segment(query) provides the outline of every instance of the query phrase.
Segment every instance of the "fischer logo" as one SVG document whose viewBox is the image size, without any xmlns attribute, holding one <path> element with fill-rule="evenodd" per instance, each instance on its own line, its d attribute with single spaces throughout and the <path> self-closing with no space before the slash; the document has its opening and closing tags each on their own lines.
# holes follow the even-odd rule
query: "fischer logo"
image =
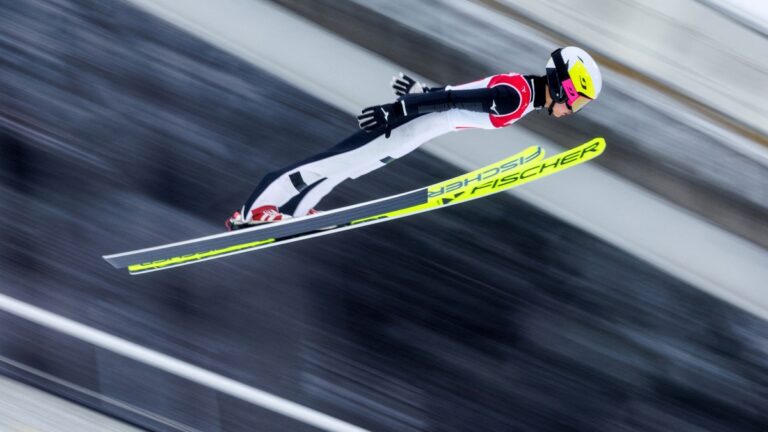
<svg viewBox="0 0 768 432">
<path fill-rule="evenodd" d="M 428 197 L 432 198 L 461 189 L 470 185 L 474 182 L 480 183 L 495 177 L 502 173 L 509 171 L 535 159 L 541 154 L 541 148 L 539 147 L 536 152 L 530 155 L 518 158 L 488 169 L 482 172 L 464 178 L 440 187 L 438 190 L 429 192 Z"/>
<path fill-rule="evenodd" d="M 484 192 L 490 188 L 491 190 L 541 175 L 584 158 L 587 153 L 598 151 L 599 143 L 595 143 L 582 149 L 566 153 L 553 160 L 546 160 L 519 171 L 515 171 L 499 178 L 498 174 L 508 171 L 523 164 L 524 160 L 529 161 L 539 153 L 525 158 L 520 158 L 492 168 L 472 177 L 468 177 L 441 187 L 437 190 L 429 192 L 429 198 L 433 198 L 456 191 L 460 191 L 445 202 L 458 198 L 460 195 L 471 196 L 479 192 Z M 476 182 L 470 191 L 463 189 Z"/>
</svg>

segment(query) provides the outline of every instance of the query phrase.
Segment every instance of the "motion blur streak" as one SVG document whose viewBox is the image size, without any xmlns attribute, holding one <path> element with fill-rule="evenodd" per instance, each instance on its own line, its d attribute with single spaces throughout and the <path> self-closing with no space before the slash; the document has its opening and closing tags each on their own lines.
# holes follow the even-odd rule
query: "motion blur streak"
<svg viewBox="0 0 768 432">
<path fill-rule="evenodd" d="M 0 293 L 0 309 L 26 319 L 130 358 L 231 395 L 273 411 L 330 432 L 366 432 L 366 430 L 311 409 L 198 367 L 146 348 L 41 309 L 4 295 Z"/>
<path fill-rule="evenodd" d="M 102 395 L 88 389 L 66 381 L 3 356 L 0 356 L 0 362 L 7 364 L 17 370 L 25 372 L 39 377 L 46 381 L 69 388 L 76 392 L 84 394 L 99 400 L 107 404 L 115 406 L 143 417 L 150 418 L 167 427 L 183 432 L 202 432 L 197 429 L 179 423 L 150 411 L 125 403 L 119 400 Z M 0 308 L 7 311 L 5 306 L 14 307 L 10 305 L 3 305 L 2 300 L 2 296 L 0 296 Z"/>
</svg>

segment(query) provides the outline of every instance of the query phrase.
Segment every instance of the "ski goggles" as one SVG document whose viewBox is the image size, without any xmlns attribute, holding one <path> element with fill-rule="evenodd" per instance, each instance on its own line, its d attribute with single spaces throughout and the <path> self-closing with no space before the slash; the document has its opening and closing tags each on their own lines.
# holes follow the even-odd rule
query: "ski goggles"
<svg viewBox="0 0 768 432">
<path fill-rule="evenodd" d="M 578 92 L 575 88 L 571 79 L 570 78 L 562 82 L 562 85 L 565 92 L 565 100 L 566 106 L 574 112 L 578 112 L 580 110 L 589 103 L 592 99 Z"/>
<path fill-rule="evenodd" d="M 562 57 L 561 49 L 557 49 L 551 55 L 555 66 L 554 70 L 548 70 L 548 74 L 554 71 L 554 77 L 559 82 L 562 89 L 553 99 L 559 103 L 565 103 L 568 108 L 573 112 L 577 112 L 589 103 L 593 99 L 578 90 L 573 80 L 576 79 L 581 88 L 586 88 L 591 87 L 591 78 L 583 63 L 577 61 L 569 70 Z"/>
</svg>

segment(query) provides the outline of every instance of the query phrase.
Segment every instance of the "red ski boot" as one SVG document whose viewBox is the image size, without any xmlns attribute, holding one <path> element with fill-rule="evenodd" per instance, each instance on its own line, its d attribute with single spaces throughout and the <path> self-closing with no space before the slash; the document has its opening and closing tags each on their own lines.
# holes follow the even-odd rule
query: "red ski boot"
<svg viewBox="0 0 768 432">
<path fill-rule="evenodd" d="M 254 209 L 251 211 L 253 223 L 262 223 L 275 222 L 291 218 L 291 216 L 280 213 L 276 206 L 269 205 L 265 205 Z"/>
<path fill-rule="evenodd" d="M 225 221 L 225 226 L 229 232 L 230 231 L 251 227 L 266 223 L 276 222 L 291 218 L 291 216 L 280 213 L 276 206 L 266 205 L 252 210 L 252 219 L 247 221 L 243 218 L 241 213 L 237 211 L 230 218 Z"/>
</svg>

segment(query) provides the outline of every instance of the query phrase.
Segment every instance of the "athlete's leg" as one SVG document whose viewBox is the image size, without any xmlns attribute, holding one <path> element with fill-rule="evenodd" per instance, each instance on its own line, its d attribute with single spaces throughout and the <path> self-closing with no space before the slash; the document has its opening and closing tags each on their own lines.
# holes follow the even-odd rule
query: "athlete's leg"
<svg viewBox="0 0 768 432">
<path fill-rule="evenodd" d="M 335 146 L 321 153 L 282 169 L 268 174 L 264 177 L 244 205 L 242 213 L 245 219 L 249 220 L 252 209 L 265 205 L 283 206 L 296 196 L 300 194 L 323 179 L 332 178 L 341 178 L 336 184 L 354 174 L 355 168 L 359 169 L 360 164 L 366 164 L 366 159 L 372 156 L 366 151 L 352 153 L 356 150 L 365 147 L 379 138 L 384 139 L 383 134 L 367 133 L 363 131 L 359 131 Z"/>
<path fill-rule="evenodd" d="M 280 206 L 287 213 L 302 216 L 315 205 L 336 186 L 347 178 L 356 178 L 383 166 L 389 161 L 408 153 L 433 137 L 448 132 L 440 112 L 416 118 L 392 130 L 390 138 L 386 139 L 382 133 L 369 133 L 360 131 L 328 150 L 284 169 L 267 174 L 243 207 L 243 215 L 246 220 L 250 219 L 252 209 L 266 205 Z"/>
<path fill-rule="evenodd" d="M 297 217 L 307 215 L 310 209 L 314 208 L 321 199 L 332 191 L 334 188 L 347 179 L 346 177 L 339 176 L 332 178 L 325 178 L 309 186 L 303 191 L 295 196 L 280 208 L 281 212 Z"/>
</svg>

